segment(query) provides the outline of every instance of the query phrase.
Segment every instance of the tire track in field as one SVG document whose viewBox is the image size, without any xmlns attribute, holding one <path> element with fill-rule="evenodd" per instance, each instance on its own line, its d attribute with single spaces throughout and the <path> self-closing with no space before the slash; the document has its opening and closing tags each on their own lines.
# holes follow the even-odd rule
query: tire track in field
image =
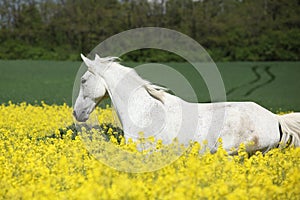
<svg viewBox="0 0 300 200">
<path fill-rule="evenodd" d="M 246 83 L 240 85 L 231 89 L 226 93 L 227 95 L 228 96 L 235 92 L 239 90 L 245 90 L 247 91 L 243 96 L 247 97 L 257 90 L 269 84 L 275 80 L 276 78 L 276 77 L 271 71 L 271 66 L 264 66 L 263 68 L 256 65 L 256 66 L 251 67 L 251 70 L 255 76 L 256 77 L 252 80 Z M 260 70 L 258 69 L 262 69 L 262 71 Z M 249 88 L 248 90 L 246 89 Z"/>
<path fill-rule="evenodd" d="M 255 86 L 246 93 L 245 92 L 245 96 L 249 96 L 251 94 L 255 91 L 266 85 L 270 84 L 272 82 L 276 79 L 276 76 L 272 73 L 270 69 L 271 67 L 272 66 L 267 66 L 264 68 L 264 72 L 268 75 L 268 79 L 260 84 L 259 84 Z"/>
<path fill-rule="evenodd" d="M 239 89 L 247 86 L 254 83 L 259 81 L 261 79 L 261 75 L 257 72 L 258 66 L 254 66 L 252 67 L 251 68 L 252 72 L 254 73 L 256 77 L 255 79 L 251 81 L 237 86 L 230 89 L 226 94 L 227 96 L 231 95 L 231 94 Z"/>
</svg>

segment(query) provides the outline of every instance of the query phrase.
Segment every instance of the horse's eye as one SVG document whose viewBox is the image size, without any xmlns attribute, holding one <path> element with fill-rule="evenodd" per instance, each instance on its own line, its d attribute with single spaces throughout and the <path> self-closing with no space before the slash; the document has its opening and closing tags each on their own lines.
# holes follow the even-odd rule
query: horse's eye
<svg viewBox="0 0 300 200">
<path fill-rule="evenodd" d="M 82 79 L 81 82 L 83 85 L 86 81 L 86 79 Z"/>
</svg>

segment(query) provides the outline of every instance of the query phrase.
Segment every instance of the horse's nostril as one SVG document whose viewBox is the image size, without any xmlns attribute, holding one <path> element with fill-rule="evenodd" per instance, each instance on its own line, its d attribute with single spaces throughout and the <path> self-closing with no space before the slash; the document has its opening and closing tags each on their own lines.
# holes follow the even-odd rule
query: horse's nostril
<svg viewBox="0 0 300 200">
<path fill-rule="evenodd" d="M 76 113 L 77 112 L 73 111 L 73 115 L 76 119 L 77 118 Z"/>
</svg>

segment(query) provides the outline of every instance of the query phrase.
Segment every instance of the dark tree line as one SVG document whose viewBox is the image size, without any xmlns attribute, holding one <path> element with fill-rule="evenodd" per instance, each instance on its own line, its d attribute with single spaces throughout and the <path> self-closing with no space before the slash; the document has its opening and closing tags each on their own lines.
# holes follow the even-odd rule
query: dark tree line
<svg viewBox="0 0 300 200">
<path fill-rule="evenodd" d="M 81 52 L 87 54 L 99 43 L 108 37 L 125 30 L 138 27 L 155 26 L 170 28 L 185 33 L 196 40 L 207 49 L 215 60 L 249 60 L 253 61 L 262 60 L 300 60 L 300 34 L 299 30 L 300 24 L 300 0 L 187 0 L 75 0 L 0 0 L 0 59 L 44 59 L 67 60 L 77 60 Z M 139 56 L 133 57 L 131 59 L 138 60 Z"/>
</svg>

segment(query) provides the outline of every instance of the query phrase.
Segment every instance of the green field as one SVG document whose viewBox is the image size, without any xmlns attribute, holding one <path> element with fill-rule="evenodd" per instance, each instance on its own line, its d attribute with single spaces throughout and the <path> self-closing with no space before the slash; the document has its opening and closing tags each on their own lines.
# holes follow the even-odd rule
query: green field
<svg viewBox="0 0 300 200">
<path fill-rule="evenodd" d="M 0 72 L 1 76 L 0 83 L 0 102 L 7 102 L 10 100 L 15 103 L 25 101 L 31 103 L 38 103 L 42 100 L 49 104 L 61 104 L 64 102 L 71 103 L 73 83 L 78 69 L 80 65 L 80 62 L 68 62 L 46 61 L 0 61 Z"/>
<path fill-rule="evenodd" d="M 300 103 L 299 99 L 300 95 L 300 62 L 261 62 L 257 63 L 251 62 L 229 62 L 225 63 L 216 63 L 221 73 L 226 89 L 228 101 L 254 101 L 274 111 L 284 110 L 285 111 L 291 110 L 300 111 Z M 0 83 L 0 103 L 6 103 L 10 100 L 15 103 L 26 101 L 30 103 L 37 103 L 44 101 L 49 104 L 61 104 L 65 102 L 70 105 L 72 104 L 72 89 L 76 74 L 80 66 L 80 62 L 35 61 L 0 61 L 0 72 L 1 76 Z M 196 74 L 194 70 L 188 65 L 180 63 L 169 63 L 168 65 L 173 67 L 189 79 L 190 83 L 197 92 L 198 100 L 202 102 L 210 102 L 208 91 L 202 78 Z M 189 100 L 189 95 L 182 93 L 182 98 Z M 130 63 L 129 66 L 136 66 L 138 63 Z"/>
</svg>

